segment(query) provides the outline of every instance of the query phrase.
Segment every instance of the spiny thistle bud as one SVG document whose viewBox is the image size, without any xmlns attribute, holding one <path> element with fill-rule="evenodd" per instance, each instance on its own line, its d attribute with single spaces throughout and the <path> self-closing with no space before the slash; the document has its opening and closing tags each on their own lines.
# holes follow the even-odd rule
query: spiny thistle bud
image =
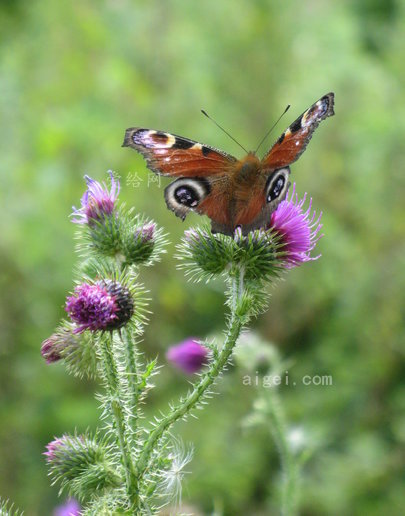
<svg viewBox="0 0 405 516">
<path fill-rule="evenodd" d="M 60 342 L 58 337 L 56 334 L 52 334 L 49 338 L 43 341 L 41 348 L 41 355 L 45 358 L 47 365 L 58 361 L 62 359 L 61 351 L 63 348 L 63 343 Z"/>
<path fill-rule="evenodd" d="M 244 278 L 250 280 L 269 279 L 273 276 L 277 276 L 280 264 L 277 260 L 277 248 L 271 238 L 270 234 L 263 230 L 257 230 L 249 232 L 246 236 L 243 236 L 240 228 L 237 228 L 234 235 L 235 251 L 233 260 L 244 272 Z"/>
<path fill-rule="evenodd" d="M 147 262 L 152 254 L 155 246 L 156 224 L 152 222 L 148 222 L 138 227 L 127 236 L 124 243 L 124 254 L 127 262 L 131 264 Z"/>
<path fill-rule="evenodd" d="M 170 347 L 166 355 L 167 359 L 178 368 L 189 375 L 200 371 L 207 362 L 207 358 L 209 351 L 207 348 L 198 343 L 197 339 L 189 338 L 175 346 Z"/>
<path fill-rule="evenodd" d="M 110 459 L 107 455 L 107 451 L 106 444 L 86 435 L 63 436 L 52 441 L 46 446 L 47 450 L 44 454 L 47 462 L 50 468 L 50 474 L 55 482 L 60 481 L 63 487 L 68 486 L 73 493 L 80 498 L 86 493 L 86 490 L 98 490 L 109 485 L 117 485 L 120 480 L 112 468 Z"/>
<path fill-rule="evenodd" d="M 269 227 L 278 237 L 280 248 L 280 255 L 283 262 L 283 266 L 288 269 L 299 265 L 305 262 L 318 259 L 320 255 L 313 257 L 310 256 L 310 252 L 314 249 L 318 241 L 323 235 L 319 234 L 322 227 L 320 223 L 322 212 L 316 219 L 316 211 L 311 212 L 312 202 L 311 198 L 308 209 L 304 212 L 303 209 L 307 194 L 299 201 L 295 189 L 295 183 L 294 183 L 290 198 L 280 203 L 276 211 L 272 213 Z"/>
<path fill-rule="evenodd" d="M 91 331 L 108 330 L 116 330 L 127 324 L 134 312 L 134 301 L 128 288 L 116 281 L 105 279 L 93 284 L 84 283 L 76 287 L 73 295 L 67 298 L 65 309 L 73 322 L 77 324 L 76 332 L 81 332 L 87 329 Z"/>
<path fill-rule="evenodd" d="M 211 275 L 219 274 L 224 271 L 230 260 L 231 249 L 226 244 L 223 236 L 217 236 L 202 229 L 192 230 L 185 231 L 183 241 L 183 252 L 188 255 L 188 258 L 203 271 Z"/>
<path fill-rule="evenodd" d="M 64 321 L 49 338 L 43 341 L 41 349 L 41 353 L 47 364 L 51 364 L 61 360 L 63 360 L 69 372 L 77 376 L 81 377 L 85 376 L 90 377 L 97 377 L 97 358 L 93 340 L 89 334 L 85 333 L 78 333 L 75 325 L 69 322 Z"/>
<path fill-rule="evenodd" d="M 75 353 L 80 346 L 80 337 L 76 335 L 71 327 L 61 325 L 51 336 L 42 343 L 41 352 L 47 363 L 50 364 L 67 357 L 73 353 Z"/>
</svg>

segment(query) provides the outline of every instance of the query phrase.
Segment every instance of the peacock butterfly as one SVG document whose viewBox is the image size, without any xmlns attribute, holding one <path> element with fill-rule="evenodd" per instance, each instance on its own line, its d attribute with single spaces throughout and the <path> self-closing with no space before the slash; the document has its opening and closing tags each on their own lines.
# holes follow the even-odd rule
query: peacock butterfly
<svg viewBox="0 0 405 516">
<path fill-rule="evenodd" d="M 334 114 L 334 93 L 328 93 L 318 100 L 289 126 L 261 160 L 251 151 L 241 161 L 222 151 L 192 140 L 161 131 L 142 128 L 130 128 L 126 130 L 123 146 L 129 146 L 141 153 L 145 158 L 149 169 L 158 174 L 179 178 L 166 187 L 164 193 L 167 206 L 183 221 L 190 210 L 206 215 L 211 219 L 212 231 L 232 235 L 236 227 L 241 227 L 243 234 L 266 225 L 270 219 L 270 215 L 285 198 L 289 187 L 290 164 L 296 161 L 304 151 L 319 123 L 324 119 Z"/>
</svg>

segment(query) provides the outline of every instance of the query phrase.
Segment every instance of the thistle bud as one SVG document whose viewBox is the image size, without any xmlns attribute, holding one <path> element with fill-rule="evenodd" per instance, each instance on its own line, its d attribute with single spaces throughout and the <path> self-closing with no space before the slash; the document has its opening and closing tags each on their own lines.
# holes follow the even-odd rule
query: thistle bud
<svg viewBox="0 0 405 516">
<path fill-rule="evenodd" d="M 50 468 L 50 474 L 55 482 L 60 481 L 63 487 L 69 486 L 71 491 L 79 497 L 83 494 L 81 489 L 84 485 L 86 490 L 97 490 L 107 486 L 117 485 L 120 480 L 110 464 L 110 460 L 107 455 L 105 443 L 85 435 L 63 436 L 52 441 L 46 447 L 47 451 L 44 453 L 47 463 Z M 76 481 L 79 476 L 82 482 Z"/>
<path fill-rule="evenodd" d="M 72 352 L 74 352 L 79 346 L 79 341 L 80 339 L 70 328 L 62 327 L 58 330 L 42 343 L 41 353 L 48 365 L 49 364 L 56 362 L 60 360 Z"/>
<path fill-rule="evenodd" d="M 230 256 L 232 252 L 231 246 L 227 245 L 225 238 L 221 236 L 217 236 L 209 232 L 202 230 L 196 230 L 192 229 L 185 232 L 181 249 L 184 258 L 188 258 L 189 262 L 200 269 L 204 272 L 213 275 L 219 274 L 224 271 L 230 260 Z"/>
<path fill-rule="evenodd" d="M 271 235 L 265 231 L 261 230 L 250 231 L 245 237 L 241 232 L 237 230 L 234 236 L 235 249 L 234 258 L 234 262 L 244 269 L 244 278 L 254 280 L 267 279 L 278 274 L 280 268 L 280 264 L 277 260 L 277 247 L 271 239 Z"/>
<path fill-rule="evenodd" d="M 155 246 L 156 224 L 152 222 L 142 225 L 129 233 L 126 238 L 124 244 L 124 253 L 127 262 L 131 264 L 147 262 L 151 257 Z"/>
</svg>

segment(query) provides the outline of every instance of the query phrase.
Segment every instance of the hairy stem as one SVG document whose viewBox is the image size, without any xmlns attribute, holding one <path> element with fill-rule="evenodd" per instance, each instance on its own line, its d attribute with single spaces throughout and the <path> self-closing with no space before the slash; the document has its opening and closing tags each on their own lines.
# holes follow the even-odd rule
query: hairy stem
<svg viewBox="0 0 405 516">
<path fill-rule="evenodd" d="M 230 304 L 231 308 L 231 313 L 228 325 L 228 329 L 224 345 L 211 364 L 207 372 L 202 375 L 200 380 L 189 393 L 185 399 L 172 409 L 170 413 L 162 419 L 150 433 L 145 443 L 142 451 L 139 457 L 137 466 L 138 480 L 142 478 L 148 468 L 150 459 L 156 444 L 175 422 L 182 418 L 192 410 L 200 402 L 207 390 L 215 381 L 223 371 L 230 358 L 243 326 L 243 318 L 237 315 L 237 306 L 238 298 L 242 295 L 243 285 L 243 278 L 241 282 L 239 270 L 232 275 L 231 296 Z"/>
<path fill-rule="evenodd" d="M 136 435 L 138 422 L 139 396 L 140 396 L 139 375 L 138 366 L 136 360 L 136 356 L 135 343 L 131 337 L 131 335 L 127 329 L 123 328 L 121 331 L 121 340 L 123 344 L 125 354 L 127 383 L 131 394 L 130 399 L 130 417 L 129 422 L 133 435 Z"/>
<path fill-rule="evenodd" d="M 129 447 L 129 439 L 130 433 L 126 424 L 124 411 L 120 397 L 118 373 L 112 350 L 112 334 L 108 339 L 102 336 L 99 340 L 102 356 L 104 369 L 114 426 L 116 431 L 117 443 L 121 453 L 122 461 L 125 472 L 127 495 L 132 505 L 136 508 L 138 501 L 138 494 L 137 479 L 135 475 L 134 468 Z"/>
</svg>

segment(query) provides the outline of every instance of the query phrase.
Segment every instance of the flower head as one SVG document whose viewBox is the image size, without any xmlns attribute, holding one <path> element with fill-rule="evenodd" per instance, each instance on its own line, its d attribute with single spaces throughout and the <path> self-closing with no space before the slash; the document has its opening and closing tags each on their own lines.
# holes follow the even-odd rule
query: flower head
<svg viewBox="0 0 405 516">
<path fill-rule="evenodd" d="M 91 224 L 97 221 L 103 220 L 104 217 L 112 214 L 114 210 L 116 200 L 120 190 L 120 185 L 119 181 L 115 179 L 112 171 L 108 171 L 111 179 L 111 186 L 110 191 L 105 183 L 102 184 L 86 175 L 84 176 L 87 184 L 87 189 L 81 200 L 81 208 L 77 209 L 73 206 L 72 220 L 74 223 L 81 224 Z"/>
<path fill-rule="evenodd" d="M 174 364 L 174 365 L 188 374 L 192 374 L 201 370 L 206 361 L 209 350 L 198 343 L 196 339 L 192 338 L 189 338 L 177 345 L 169 348 L 166 355 L 167 359 Z"/>
<path fill-rule="evenodd" d="M 111 330 L 120 328 L 126 324 L 132 316 L 134 311 L 134 303 L 129 289 L 118 282 L 110 280 L 102 280 L 94 284 L 84 283 L 76 287 L 73 295 L 68 297 L 65 308 L 72 321 L 78 324 L 77 333 L 88 329 L 92 331 L 105 330 Z"/>
<path fill-rule="evenodd" d="M 68 499 L 65 504 L 56 507 L 54 511 L 54 516 L 79 516 L 81 508 L 79 503 L 74 499 Z"/>
<path fill-rule="evenodd" d="M 323 235 L 319 234 L 322 227 L 320 221 L 322 213 L 316 218 L 316 211 L 311 212 L 312 204 L 312 199 L 310 200 L 309 205 L 306 211 L 303 210 L 303 206 L 306 200 L 307 193 L 299 202 L 294 183 L 290 198 L 281 202 L 278 207 L 271 215 L 269 228 L 275 231 L 279 237 L 282 247 L 281 252 L 286 255 L 283 258 L 285 267 L 290 268 L 297 266 L 305 262 L 318 259 L 320 255 L 313 257 L 310 256 L 310 252 L 315 248 L 317 242 Z"/>
</svg>

